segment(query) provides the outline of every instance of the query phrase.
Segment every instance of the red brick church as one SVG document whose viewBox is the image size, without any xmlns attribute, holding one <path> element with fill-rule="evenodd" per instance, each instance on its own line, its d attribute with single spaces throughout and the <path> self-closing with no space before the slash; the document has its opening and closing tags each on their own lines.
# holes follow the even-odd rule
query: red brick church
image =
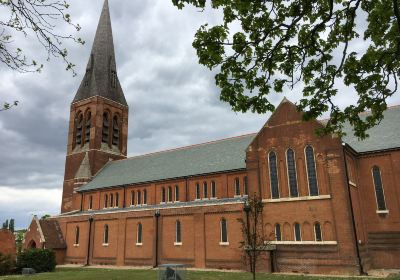
<svg viewBox="0 0 400 280">
<path fill-rule="evenodd" d="M 256 133 L 160 152 L 127 158 L 128 106 L 118 78 L 108 3 L 106 0 L 103 8 L 86 72 L 71 106 L 61 214 L 49 219 L 54 221 L 53 234 L 63 238 L 65 245 L 58 263 L 154 266 L 164 263 L 182 263 L 199 268 L 244 269 L 243 252 L 239 245 L 243 238 L 238 218 L 245 217 L 243 206 L 248 194 L 258 193 L 265 203 L 263 218 L 265 232 L 276 246 L 275 250 L 266 252 L 268 258 L 259 265 L 265 271 L 343 274 L 359 274 L 373 268 L 400 268 L 400 107 L 389 107 L 381 124 L 369 131 L 370 137 L 362 142 L 352 135 L 351 127 L 345 128 L 347 136 L 341 138 L 336 135 L 316 136 L 315 130 L 325 124 L 318 121 L 302 121 L 302 115 L 290 101 L 284 99 L 262 128 Z M 24 243 L 32 244 L 28 237 Z"/>
</svg>

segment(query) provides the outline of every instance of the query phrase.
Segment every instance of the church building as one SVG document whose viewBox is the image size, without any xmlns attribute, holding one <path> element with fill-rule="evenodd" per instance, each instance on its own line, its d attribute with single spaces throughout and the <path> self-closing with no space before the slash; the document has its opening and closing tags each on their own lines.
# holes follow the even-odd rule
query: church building
<svg viewBox="0 0 400 280">
<path fill-rule="evenodd" d="M 183 263 L 195 268 L 246 269 L 240 244 L 244 239 L 238 219 L 245 218 L 244 205 L 247 197 L 255 193 L 261 197 L 264 204 L 263 217 L 264 230 L 273 245 L 259 264 L 260 270 L 271 272 L 290 272 L 358 275 L 373 268 L 400 268 L 400 106 L 388 108 L 381 123 L 368 131 L 370 137 L 362 141 L 357 140 L 349 126 L 345 128 L 346 136 L 328 135 L 318 137 L 314 131 L 325 124 L 320 121 L 303 121 L 302 115 L 289 100 L 285 99 L 257 133 L 127 158 L 128 120 L 128 106 L 118 77 L 108 1 L 105 0 L 85 74 L 71 105 L 61 215 L 48 218 L 54 222 L 46 224 L 60 240 L 58 263 L 92 265 L 141 266 L 156 266 L 167 263 Z M 28 248 L 39 231 L 40 223 L 34 221 L 24 242 Z"/>
</svg>

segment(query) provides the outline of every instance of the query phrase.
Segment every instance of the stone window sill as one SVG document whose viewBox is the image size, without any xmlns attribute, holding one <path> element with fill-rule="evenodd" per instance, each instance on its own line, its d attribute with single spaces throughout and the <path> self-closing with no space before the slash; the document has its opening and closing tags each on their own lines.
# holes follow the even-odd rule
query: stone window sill
<svg viewBox="0 0 400 280">
<path fill-rule="evenodd" d="M 79 247 L 79 244 L 73 244 L 74 247 Z"/>
<path fill-rule="evenodd" d="M 332 197 L 329 195 L 321 195 L 317 196 L 312 196 L 294 197 L 279 198 L 273 199 L 263 199 L 263 202 L 271 203 L 286 202 L 299 201 L 318 200 L 330 199 Z"/>
<path fill-rule="evenodd" d="M 174 242 L 174 246 L 182 246 L 182 242 Z"/>
<path fill-rule="evenodd" d="M 229 246 L 229 242 L 219 242 L 219 245 L 222 246 Z"/>
<path fill-rule="evenodd" d="M 376 210 L 376 213 L 379 214 L 388 214 L 389 212 L 389 210 Z"/>
<path fill-rule="evenodd" d="M 109 243 L 103 243 L 102 246 L 104 247 L 108 247 L 109 245 Z"/>
<path fill-rule="evenodd" d="M 243 197 L 241 195 L 234 195 L 234 199 L 235 198 Z"/>
<path fill-rule="evenodd" d="M 136 246 L 142 246 L 144 244 L 142 243 L 136 243 Z"/>
<path fill-rule="evenodd" d="M 352 187 L 357 187 L 356 183 L 355 183 L 351 181 L 349 181 L 349 185 L 354 186 Z"/>
</svg>

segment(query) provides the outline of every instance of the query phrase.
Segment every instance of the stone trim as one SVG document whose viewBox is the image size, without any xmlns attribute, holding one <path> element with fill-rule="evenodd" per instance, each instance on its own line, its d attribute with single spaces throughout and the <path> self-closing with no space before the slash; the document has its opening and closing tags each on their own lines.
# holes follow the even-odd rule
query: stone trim
<svg viewBox="0 0 400 280">
<path fill-rule="evenodd" d="M 331 195 L 320 195 L 318 196 L 311 196 L 293 197 L 288 197 L 276 199 L 263 199 L 262 201 L 265 203 L 273 203 L 284 202 L 303 201 L 314 200 L 318 200 L 331 199 Z"/>
</svg>

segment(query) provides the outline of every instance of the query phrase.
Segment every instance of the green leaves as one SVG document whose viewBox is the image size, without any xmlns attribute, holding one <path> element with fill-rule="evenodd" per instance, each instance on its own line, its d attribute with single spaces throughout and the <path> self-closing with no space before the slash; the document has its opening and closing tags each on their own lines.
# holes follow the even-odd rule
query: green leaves
<svg viewBox="0 0 400 280">
<path fill-rule="evenodd" d="M 306 120 L 320 117 L 328 111 L 331 119 L 321 133 L 342 133 L 343 122 L 348 122 L 353 126 L 356 136 L 362 139 L 367 137 L 367 130 L 377 124 L 383 117 L 383 110 L 387 107 L 386 100 L 396 93 L 400 69 L 400 14 L 397 0 L 333 0 L 313 1 L 309 0 L 275 1 L 210 0 L 211 7 L 223 10 L 223 24 L 210 27 L 206 24 L 199 28 L 193 44 L 201 64 L 211 69 L 218 69 L 215 79 L 217 85 L 221 90 L 220 97 L 222 101 L 228 102 L 234 111 L 263 113 L 274 110 L 274 106 L 269 102 L 270 93 L 291 91 L 298 83 L 303 86 L 303 97 L 297 105 L 299 110 L 303 110 Z M 354 104 L 341 109 L 336 103 L 337 95 L 344 96 L 337 88 L 338 82 L 344 82 L 349 91 L 356 91 L 359 97 Z M 201 8 L 205 8 L 205 1 L 187 0 L 172 0 L 173 4 L 181 9 L 188 4 Z M 371 115 L 364 119 L 358 115 L 365 111 L 371 111 Z M 230 35 L 233 26 L 237 30 L 238 25 L 242 29 Z"/>
</svg>

